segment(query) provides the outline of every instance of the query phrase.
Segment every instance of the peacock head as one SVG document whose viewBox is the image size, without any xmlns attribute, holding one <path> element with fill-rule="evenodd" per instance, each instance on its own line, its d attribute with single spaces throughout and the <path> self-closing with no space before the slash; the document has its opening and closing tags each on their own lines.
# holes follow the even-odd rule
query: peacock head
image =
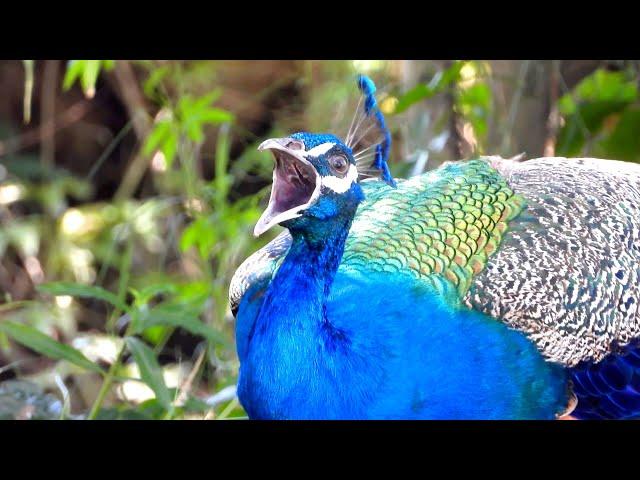
<svg viewBox="0 0 640 480">
<path fill-rule="evenodd" d="M 316 134 L 301 132 L 288 137 L 265 140 L 258 149 L 272 151 L 275 162 L 272 188 L 269 203 L 255 227 L 254 233 L 257 237 L 278 223 L 290 230 L 326 229 L 332 225 L 332 220 L 341 224 L 352 219 L 360 202 L 365 198 L 358 181 L 358 171 L 352 151 L 336 136 L 329 134 Z"/>
<path fill-rule="evenodd" d="M 357 110 L 344 141 L 332 134 L 317 134 L 300 132 L 285 138 L 267 140 L 260 145 L 259 150 L 270 150 L 276 159 L 270 200 L 267 208 L 259 220 L 254 230 L 256 237 L 276 224 L 280 224 L 290 230 L 324 232 L 337 226 L 343 226 L 352 220 L 359 204 L 365 198 L 357 179 L 361 173 L 366 177 L 372 177 L 372 173 L 391 186 L 396 187 L 387 164 L 391 142 L 391 136 L 375 97 L 376 87 L 372 80 L 360 74 L 357 78 L 357 84 L 364 100 L 362 110 Z M 355 152 L 371 130 L 378 138 L 371 145 Z"/>
</svg>

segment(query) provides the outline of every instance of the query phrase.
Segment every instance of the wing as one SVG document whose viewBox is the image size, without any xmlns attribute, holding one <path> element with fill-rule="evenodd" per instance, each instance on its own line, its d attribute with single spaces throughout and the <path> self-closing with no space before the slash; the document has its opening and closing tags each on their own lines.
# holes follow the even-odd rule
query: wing
<svg viewBox="0 0 640 480">
<path fill-rule="evenodd" d="M 489 261 L 487 268 L 474 278 L 472 285 L 464 300 L 467 305 L 490 315 L 527 334 L 547 358 L 572 367 L 582 361 L 598 362 L 620 345 L 624 345 L 640 335 L 640 319 L 638 308 L 640 297 L 640 165 L 607 160 L 586 159 L 542 158 L 519 163 L 496 158 L 491 162 L 505 177 L 512 188 L 526 198 L 527 209 L 509 226 L 499 250 Z"/>
<path fill-rule="evenodd" d="M 284 231 L 273 240 L 247 258 L 235 272 L 230 284 L 229 293 L 230 308 L 234 316 L 236 316 L 239 306 L 246 292 L 254 285 L 260 285 L 263 289 L 267 287 L 274 273 L 284 258 L 291 244 L 291 237 L 287 231 Z"/>
</svg>

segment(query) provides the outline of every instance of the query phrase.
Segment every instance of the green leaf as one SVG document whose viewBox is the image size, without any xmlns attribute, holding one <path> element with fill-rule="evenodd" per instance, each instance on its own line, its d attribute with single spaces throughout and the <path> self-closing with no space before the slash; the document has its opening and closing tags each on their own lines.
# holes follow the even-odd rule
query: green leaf
<svg viewBox="0 0 640 480">
<path fill-rule="evenodd" d="M 164 381 L 162 370 L 156 359 L 153 350 L 135 337 L 126 337 L 125 340 L 127 347 L 133 356 L 140 371 L 141 378 L 154 392 L 158 401 L 167 411 L 172 410 L 172 398 L 169 390 Z"/>
<path fill-rule="evenodd" d="M 164 143 L 162 147 L 162 153 L 164 154 L 167 168 L 171 167 L 176 156 L 178 144 L 178 135 L 176 131 L 172 129 L 170 135 L 166 138 Z"/>
<path fill-rule="evenodd" d="M 428 84 L 419 84 L 399 98 L 393 113 L 397 114 L 401 113 L 420 101 L 430 98 L 446 89 L 450 85 L 458 81 L 461 70 L 465 62 L 461 61 L 457 61 L 451 66 L 445 70 L 437 73 Z"/>
<path fill-rule="evenodd" d="M 183 232 L 180 239 L 180 249 L 184 252 L 193 246 L 197 246 L 200 257 L 206 260 L 218 240 L 217 230 L 216 226 L 212 224 L 210 220 L 204 217 L 201 217 L 192 222 Z"/>
<path fill-rule="evenodd" d="M 202 122 L 207 123 L 215 124 L 228 123 L 234 121 L 234 115 L 230 112 L 221 109 L 215 108 L 210 108 L 205 111 L 201 113 L 200 118 Z"/>
<path fill-rule="evenodd" d="M 146 328 L 142 330 L 141 337 L 155 347 L 167 339 L 169 335 L 173 332 L 173 328 L 168 326 L 157 325 Z M 134 331 L 140 331 L 139 325 L 137 323 Z"/>
<path fill-rule="evenodd" d="M 137 305 L 142 305 L 146 303 L 150 300 L 158 295 L 168 293 L 175 293 L 176 289 L 175 285 L 170 283 L 160 283 L 148 285 L 143 288 L 139 291 L 137 291 L 131 288 L 130 290 L 134 296 Z"/>
<path fill-rule="evenodd" d="M 203 400 L 199 398 L 189 395 L 184 403 L 184 407 L 185 411 L 193 412 L 202 413 L 210 411 L 213 407 L 208 404 Z"/>
<path fill-rule="evenodd" d="M 160 121 L 155 124 L 153 129 L 147 138 L 143 150 L 143 155 L 149 155 L 160 149 L 164 155 L 167 167 L 170 168 L 176 155 L 178 142 L 178 134 L 177 127 L 172 119 L 166 119 Z"/>
<path fill-rule="evenodd" d="M 418 84 L 399 98 L 394 110 L 394 114 L 398 114 L 403 112 L 416 103 L 422 100 L 430 98 L 439 92 L 435 88 L 425 84 Z"/>
<path fill-rule="evenodd" d="M 556 153 L 559 156 L 571 157 L 579 154 L 586 140 L 586 136 L 579 119 L 574 115 L 568 119 L 558 134 Z"/>
<path fill-rule="evenodd" d="M 32 327 L 18 323 L 9 321 L 4 321 L 0 323 L 0 331 L 10 337 L 15 341 L 41 354 L 53 359 L 68 361 L 80 367 L 99 373 L 104 373 L 100 367 L 92 362 L 77 350 L 67 345 L 60 343 L 36 329 Z"/>
<path fill-rule="evenodd" d="M 38 291 L 58 296 L 65 295 L 88 298 L 93 298 L 105 301 L 115 306 L 122 311 L 127 311 L 127 305 L 123 302 L 114 294 L 100 287 L 68 282 L 52 282 L 43 284 L 37 287 Z"/>
<path fill-rule="evenodd" d="M 143 147 L 143 155 L 149 155 L 161 147 L 171 133 L 172 123 L 168 120 L 163 120 L 156 123 L 147 138 Z"/>
<path fill-rule="evenodd" d="M 100 70 L 101 62 L 100 60 L 85 60 L 85 67 L 82 73 L 81 79 L 81 83 L 83 91 L 87 97 L 93 97 L 95 90 L 95 86 L 98 76 Z"/>
<path fill-rule="evenodd" d="M 191 104 L 191 108 L 196 109 L 206 109 L 220 97 L 223 91 L 219 88 L 217 88 L 198 99 Z"/>
<path fill-rule="evenodd" d="M 68 91 L 79 78 L 83 92 L 86 96 L 91 98 L 95 92 L 95 85 L 101 69 L 110 70 L 114 67 L 116 61 L 110 60 L 73 60 L 68 63 L 63 82 L 63 90 Z"/>
<path fill-rule="evenodd" d="M 565 95 L 558 101 L 558 109 L 565 118 L 565 124 L 559 132 L 556 153 L 565 156 L 573 156 L 588 152 L 583 152 L 583 147 L 587 141 L 599 135 L 604 125 L 605 119 L 614 114 L 622 113 L 634 102 L 638 99 L 638 89 L 635 79 L 626 72 L 611 72 L 599 69 L 581 81 L 572 92 Z"/>
<path fill-rule="evenodd" d="M 164 79 L 170 72 L 170 67 L 167 65 L 164 66 L 156 67 L 150 74 L 143 84 L 143 90 L 146 96 L 152 98 L 154 97 L 155 90 L 158 88 Z"/>
<path fill-rule="evenodd" d="M 621 115 L 613 131 L 609 137 L 601 142 L 602 154 L 604 156 L 621 160 L 633 161 L 640 162 L 640 108 L 630 108 Z"/>
<path fill-rule="evenodd" d="M 565 120 L 565 124 L 558 134 L 557 149 L 556 153 L 561 156 L 575 156 L 581 154 L 584 145 L 588 138 L 593 137 L 601 130 L 605 119 L 611 115 L 622 111 L 629 105 L 624 103 L 615 101 L 599 101 L 578 104 L 574 113 L 568 116 Z"/>
<path fill-rule="evenodd" d="M 202 123 L 194 121 L 195 120 L 192 116 L 189 121 L 185 124 L 187 134 L 192 141 L 199 143 L 204 140 L 204 134 L 202 130 Z"/>
<path fill-rule="evenodd" d="M 161 305 L 140 314 L 139 322 L 136 327 L 134 333 L 140 333 L 149 328 L 160 325 L 164 326 L 179 327 L 184 329 L 195 335 L 198 335 L 214 343 L 230 347 L 228 340 L 220 333 L 201 321 L 198 315 L 198 311 L 186 305 L 178 304 L 169 305 L 165 304 Z"/>
<path fill-rule="evenodd" d="M 84 69 L 84 61 L 80 60 L 72 60 L 68 63 L 67 68 L 63 82 L 63 90 L 66 91 L 70 89 L 78 78 L 81 76 Z"/>
<path fill-rule="evenodd" d="M 565 95 L 559 102 L 560 112 L 566 115 L 574 113 L 576 104 L 573 100 L 579 103 L 584 102 L 611 102 L 627 104 L 635 101 L 638 97 L 638 92 L 635 79 L 628 76 L 626 72 L 609 72 L 605 70 L 599 69 L 584 79 L 576 86 L 573 93 Z"/>
<path fill-rule="evenodd" d="M 491 108 L 491 90 L 488 84 L 484 83 L 477 83 L 466 89 L 460 89 L 457 99 L 457 103 L 459 106 L 462 114 L 466 119 L 470 121 L 478 137 L 484 138 L 487 133 L 487 122 Z"/>
</svg>

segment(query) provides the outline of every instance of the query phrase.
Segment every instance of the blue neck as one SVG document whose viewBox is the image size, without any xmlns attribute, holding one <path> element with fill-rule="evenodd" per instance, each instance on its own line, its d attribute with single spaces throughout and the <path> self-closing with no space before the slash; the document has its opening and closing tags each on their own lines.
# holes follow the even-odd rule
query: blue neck
<svg viewBox="0 0 640 480">
<path fill-rule="evenodd" d="M 275 276 L 267 292 L 263 308 L 259 320 L 271 323 L 279 320 L 286 321 L 281 311 L 302 309 L 308 315 L 295 315 L 300 322 L 327 322 L 325 306 L 337 270 L 340 264 L 352 219 L 348 218 L 338 223 L 332 222 L 320 231 L 314 230 L 302 232 L 291 228 L 292 242 L 289 252 Z M 270 313 L 274 306 L 280 314 L 274 318 Z"/>
<path fill-rule="evenodd" d="M 332 219 L 333 227 L 320 234 L 312 235 L 291 229 L 293 241 L 288 254 L 271 282 L 249 337 L 248 352 L 242 367 L 238 392 L 245 400 L 243 404 L 252 418 L 294 418 L 302 400 L 307 398 L 308 415 L 323 418 L 322 412 L 330 402 L 344 402 L 347 407 L 334 408 L 336 412 L 344 412 L 350 403 L 343 399 L 332 378 L 342 378 L 338 372 L 350 369 L 351 338 L 349 334 L 334 325 L 327 316 L 327 303 L 335 275 L 341 260 L 351 221 L 350 219 L 337 226 Z M 318 394 L 319 388 L 327 392 L 328 398 Z"/>
</svg>

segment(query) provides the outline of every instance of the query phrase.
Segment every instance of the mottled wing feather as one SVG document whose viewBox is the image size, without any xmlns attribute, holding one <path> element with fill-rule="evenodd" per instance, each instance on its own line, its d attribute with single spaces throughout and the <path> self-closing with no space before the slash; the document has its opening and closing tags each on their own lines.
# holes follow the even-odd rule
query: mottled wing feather
<svg viewBox="0 0 640 480">
<path fill-rule="evenodd" d="M 229 293 L 230 308 L 235 317 L 239 306 L 244 295 L 254 283 L 259 283 L 271 278 L 279 265 L 284 258 L 291 244 L 291 237 L 288 231 L 283 231 L 273 240 L 247 258 L 238 268 L 235 273 L 230 284 Z"/>
<path fill-rule="evenodd" d="M 640 165 L 606 160 L 586 159 L 541 158 L 520 163 L 497 159 L 491 162 L 505 177 L 512 188 L 526 198 L 527 208 L 510 226 L 498 251 L 489 261 L 486 269 L 474 278 L 472 287 L 464 299 L 467 305 L 484 312 L 527 334 L 547 358 L 571 366 L 581 361 L 599 361 L 619 345 L 623 345 L 640 335 L 640 318 L 638 308 L 640 297 Z"/>
</svg>

